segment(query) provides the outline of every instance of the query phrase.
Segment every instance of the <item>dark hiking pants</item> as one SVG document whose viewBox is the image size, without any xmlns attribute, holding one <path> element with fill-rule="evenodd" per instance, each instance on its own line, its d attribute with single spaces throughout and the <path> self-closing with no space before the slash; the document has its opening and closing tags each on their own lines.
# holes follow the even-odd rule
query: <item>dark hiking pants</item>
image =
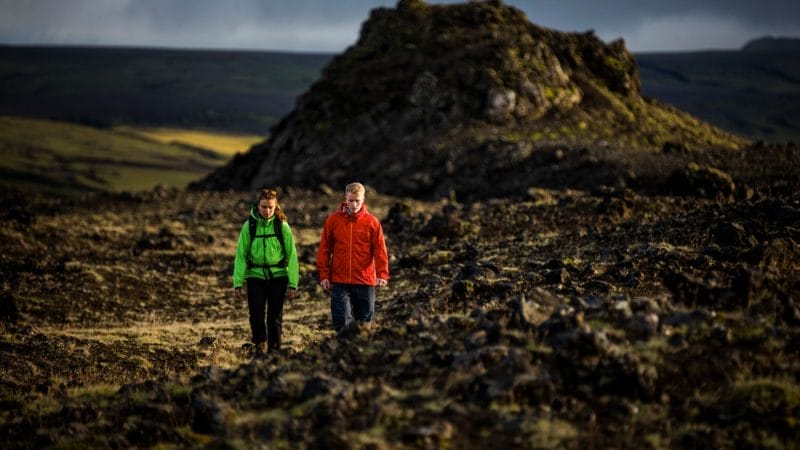
<svg viewBox="0 0 800 450">
<path fill-rule="evenodd" d="M 367 285 L 333 283 L 331 293 L 331 306 L 332 318 L 334 330 L 340 331 L 346 327 L 353 320 L 364 323 L 369 323 L 373 321 L 375 302 L 375 287 Z"/>
<path fill-rule="evenodd" d="M 246 279 L 249 314 L 249 318 L 252 336 L 252 342 L 257 345 L 266 341 L 269 351 L 279 351 L 281 347 L 282 313 L 289 280 L 285 277 L 280 277 L 269 280 L 250 278 Z M 265 309 L 266 311 L 266 323 L 265 320 Z"/>
</svg>

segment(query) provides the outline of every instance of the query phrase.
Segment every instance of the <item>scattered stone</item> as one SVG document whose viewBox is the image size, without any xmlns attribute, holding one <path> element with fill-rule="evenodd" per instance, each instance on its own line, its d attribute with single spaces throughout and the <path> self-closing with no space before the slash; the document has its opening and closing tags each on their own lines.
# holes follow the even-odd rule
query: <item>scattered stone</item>
<svg viewBox="0 0 800 450">
<path fill-rule="evenodd" d="M 463 237 L 471 228 L 468 224 L 460 219 L 456 213 L 458 208 L 451 204 L 447 204 L 442 209 L 442 213 L 433 216 L 422 228 L 419 234 L 424 237 L 449 238 L 456 238 Z"/>
<path fill-rule="evenodd" d="M 414 221 L 412 217 L 412 205 L 407 202 L 396 202 L 391 208 L 386 218 L 382 223 L 386 231 L 396 233 L 406 231 L 413 225 Z"/>
<path fill-rule="evenodd" d="M 545 279 L 546 283 L 552 285 L 564 285 L 568 284 L 571 280 L 571 276 L 569 272 L 565 267 L 560 269 L 555 269 L 551 271 L 546 274 Z"/>
<path fill-rule="evenodd" d="M 547 405 L 551 404 L 557 395 L 557 388 L 554 382 L 551 378 L 548 373 L 523 372 L 515 375 L 510 391 L 513 402 L 531 405 Z"/>
<path fill-rule="evenodd" d="M 216 346 L 217 340 L 217 338 L 212 336 L 205 336 L 200 339 L 199 344 L 202 347 L 212 347 Z"/>
<path fill-rule="evenodd" d="M 513 310 L 512 323 L 519 327 L 527 329 L 539 326 L 547 317 L 546 312 L 562 303 L 560 299 L 545 289 L 537 287 L 533 291 L 529 293 L 530 299 L 523 294 L 513 299 Z"/>
<path fill-rule="evenodd" d="M 484 330 L 480 330 L 470 335 L 466 339 L 465 344 L 468 349 L 473 349 L 481 347 L 487 344 L 487 332 Z"/>
<path fill-rule="evenodd" d="M 702 166 L 695 163 L 690 163 L 683 169 L 677 170 L 671 174 L 668 182 L 669 190 L 680 195 L 690 195 L 714 199 L 721 202 L 731 202 L 735 200 L 736 187 L 730 175 L 718 169 L 708 166 Z"/>
<path fill-rule="evenodd" d="M 669 155 L 669 154 L 686 155 L 690 153 L 690 152 L 686 145 L 680 142 L 668 141 L 662 145 L 662 153 Z"/>
<path fill-rule="evenodd" d="M 623 299 L 623 300 L 613 302 L 610 308 L 610 312 L 620 321 L 625 321 L 629 320 L 633 315 L 632 307 L 631 306 L 631 302 Z"/>
<path fill-rule="evenodd" d="M 203 366 L 198 368 L 197 375 L 193 378 L 192 382 L 198 384 L 202 382 L 219 382 L 224 375 L 223 371 L 219 366 L 213 365 L 209 365 L 207 366 Z"/>
<path fill-rule="evenodd" d="M 253 353 L 255 350 L 255 346 L 256 345 L 251 342 L 246 342 L 241 345 L 240 350 L 245 353 Z"/>
<path fill-rule="evenodd" d="M 664 278 L 664 284 L 672 293 L 675 301 L 691 306 L 716 306 L 721 304 L 730 297 L 730 291 L 721 286 L 713 279 L 708 280 L 704 280 L 684 272 L 677 271 L 668 273 Z"/>
<path fill-rule="evenodd" d="M 217 399 L 215 399 L 207 395 L 193 392 L 191 396 L 191 428 L 194 432 L 213 435 L 224 435 L 229 427 L 228 422 L 233 416 L 233 412 L 227 404 Z"/>
<path fill-rule="evenodd" d="M 725 222 L 716 226 L 711 230 L 711 234 L 713 242 L 721 246 L 752 247 L 756 246 L 758 242 L 754 237 L 748 234 L 745 228 L 742 224 L 735 222 Z"/>
<path fill-rule="evenodd" d="M 342 380 L 322 374 L 318 374 L 310 378 L 309 378 L 302 390 L 300 397 L 305 400 L 319 396 L 332 396 L 351 388 L 352 386 L 348 383 Z"/>
<path fill-rule="evenodd" d="M 638 339 L 647 340 L 653 338 L 658 334 L 659 318 L 656 314 L 639 311 L 629 319 L 626 325 L 626 330 L 632 339 Z"/>
</svg>

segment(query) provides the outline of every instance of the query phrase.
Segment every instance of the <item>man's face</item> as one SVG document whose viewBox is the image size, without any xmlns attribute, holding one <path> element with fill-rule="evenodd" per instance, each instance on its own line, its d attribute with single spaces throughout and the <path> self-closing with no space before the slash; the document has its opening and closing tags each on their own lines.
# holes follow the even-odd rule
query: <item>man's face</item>
<svg viewBox="0 0 800 450">
<path fill-rule="evenodd" d="M 349 212 L 354 214 L 358 212 L 362 207 L 364 203 L 364 196 L 351 193 L 346 193 L 346 204 Z"/>
</svg>

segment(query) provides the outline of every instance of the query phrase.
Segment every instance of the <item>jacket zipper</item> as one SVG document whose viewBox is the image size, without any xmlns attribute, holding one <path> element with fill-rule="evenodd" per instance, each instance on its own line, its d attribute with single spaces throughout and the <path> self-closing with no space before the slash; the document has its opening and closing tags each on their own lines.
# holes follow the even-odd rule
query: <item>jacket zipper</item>
<svg viewBox="0 0 800 450">
<path fill-rule="evenodd" d="M 262 244 L 264 259 L 264 264 L 267 266 L 264 268 L 265 272 L 265 277 L 268 281 L 272 279 L 272 275 L 271 270 L 269 266 L 268 252 L 267 245 L 267 239 L 262 237 Z M 261 232 L 267 235 L 267 229 Z M 266 223 L 266 220 L 263 222 Z"/>
<path fill-rule="evenodd" d="M 349 281 L 352 285 L 353 280 L 352 273 L 352 264 L 353 242 L 353 222 L 349 220 L 350 230 L 349 255 Z"/>
</svg>

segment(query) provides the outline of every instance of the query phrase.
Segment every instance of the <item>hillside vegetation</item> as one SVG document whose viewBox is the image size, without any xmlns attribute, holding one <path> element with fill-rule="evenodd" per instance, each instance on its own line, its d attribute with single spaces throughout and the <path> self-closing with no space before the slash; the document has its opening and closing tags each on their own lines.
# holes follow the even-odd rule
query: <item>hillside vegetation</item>
<svg viewBox="0 0 800 450">
<path fill-rule="evenodd" d="M 195 129 L 185 129 L 161 127 L 154 128 L 148 127 L 119 126 L 112 129 L 117 132 L 126 133 L 164 143 L 190 146 L 210 150 L 229 156 L 245 151 L 255 144 L 265 140 L 265 136 L 257 135 L 237 134 L 207 131 Z"/>
<path fill-rule="evenodd" d="M 226 162 L 230 156 L 215 151 L 186 145 L 160 142 L 135 136 L 129 132 L 121 133 L 84 126 L 50 121 L 9 117 L 0 117 L 0 171 L 3 185 L 36 192 L 70 196 L 93 191 L 125 191 L 148 190 L 157 185 L 183 187 Z"/>
</svg>

